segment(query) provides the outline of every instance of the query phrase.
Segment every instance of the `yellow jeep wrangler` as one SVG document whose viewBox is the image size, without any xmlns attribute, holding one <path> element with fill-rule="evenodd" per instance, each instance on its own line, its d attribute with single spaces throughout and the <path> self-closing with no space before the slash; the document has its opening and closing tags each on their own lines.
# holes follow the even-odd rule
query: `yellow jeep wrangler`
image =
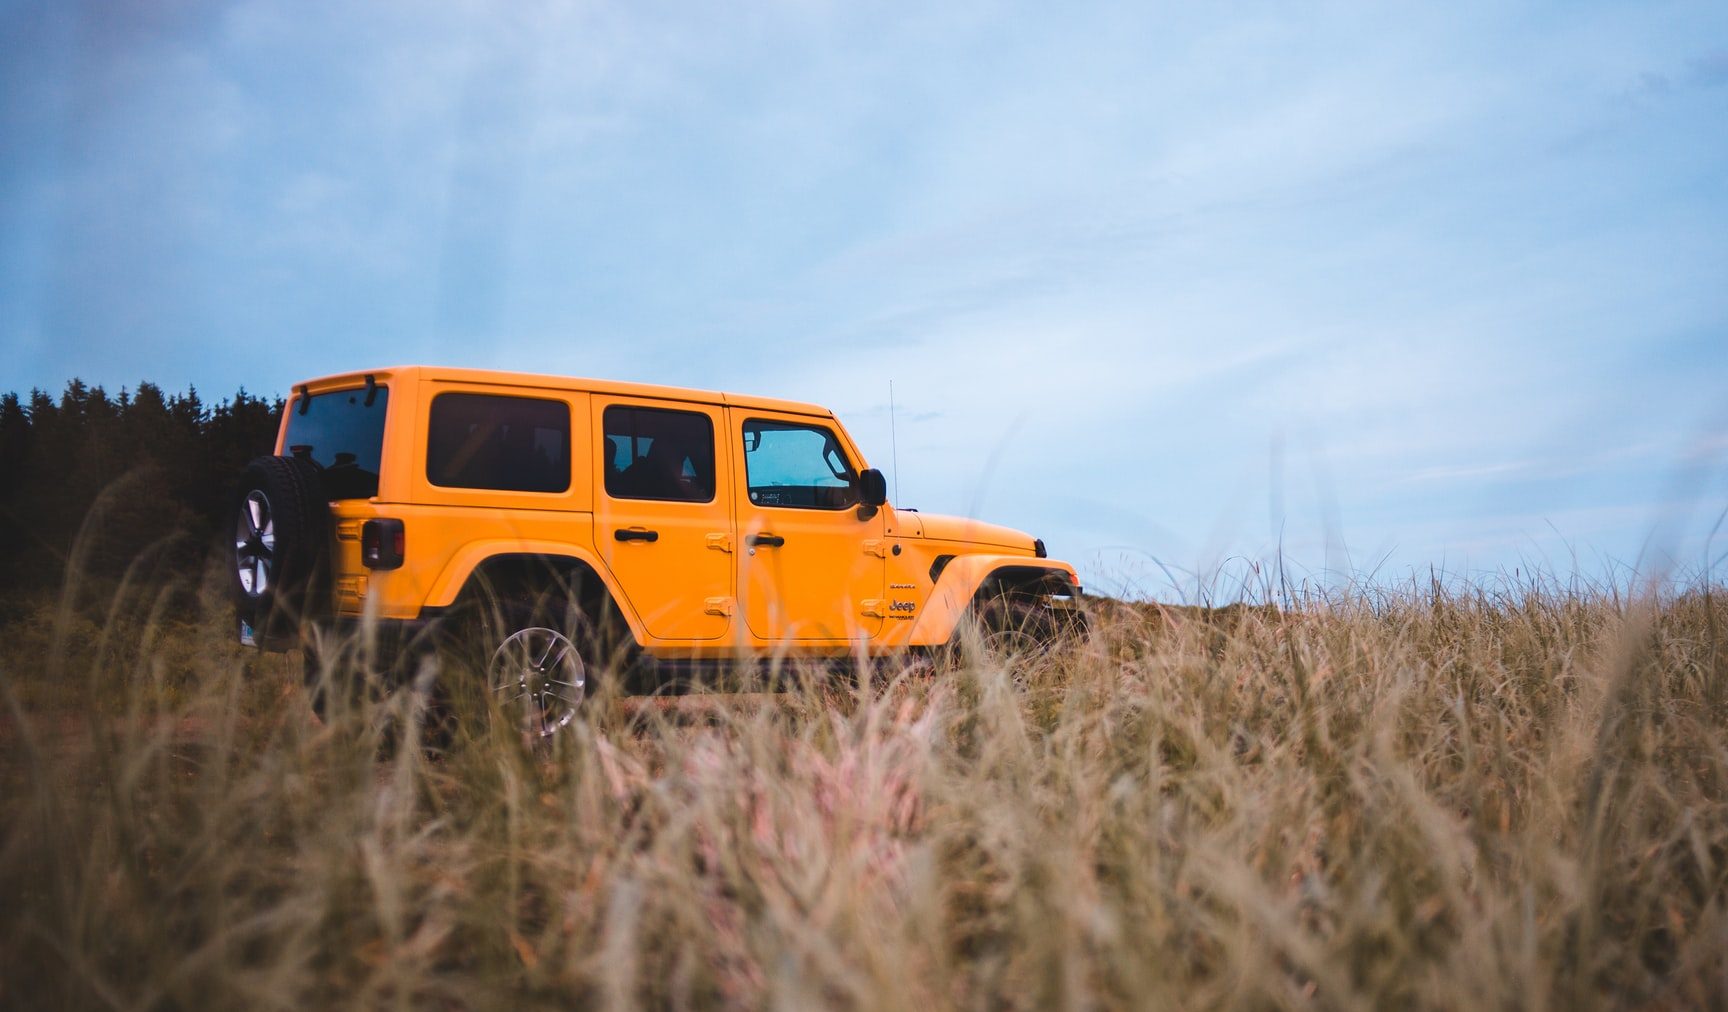
<svg viewBox="0 0 1728 1012">
<path fill-rule="evenodd" d="M 599 380 L 416 366 L 326 377 L 298 385 L 288 400 L 273 456 L 256 458 L 244 470 L 237 498 L 232 555 L 240 639 L 266 649 L 314 648 L 346 624 L 401 649 L 456 627 L 485 670 L 486 685 L 522 706 L 539 734 L 567 725 L 593 677 L 615 649 L 652 669 L 771 656 L 861 657 L 950 645 L 969 613 L 997 629 L 1013 626 L 1040 636 L 1062 629 L 1081 593 L 1074 568 L 1047 557 L 1043 542 L 1009 528 L 893 507 L 881 472 L 870 467 L 832 412 L 818 406 L 768 398 Z"/>
</svg>

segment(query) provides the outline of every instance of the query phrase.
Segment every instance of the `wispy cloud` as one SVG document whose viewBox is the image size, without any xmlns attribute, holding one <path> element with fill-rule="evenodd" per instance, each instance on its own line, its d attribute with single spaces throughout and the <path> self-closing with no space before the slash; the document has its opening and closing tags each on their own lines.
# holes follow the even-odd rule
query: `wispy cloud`
<svg viewBox="0 0 1728 1012">
<path fill-rule="evenodd" d="M 887 455 L 886 386 L 895 381 L 904 486 L 927 508 L 989 511 L 1081 556 L 1124 543 L 1188 567 L 1265 550 L 1276 530 L 1320 565 L 1338 530 L 1361 555 L 1509 551 L 1545 516 L 1593 516 L 1587 536 L 1624 555 L 1649 522 L 1624 503 L 1658 501 L 1666 468 L 1723 452 L 1712 416 L 1728 366 L 1728 205 L 1717 182 L 1728 169 L 1728 62 L 1697 40 L 1725 37 L 1728 12 L 1704 2 L 1645 9 L 1472 3 L 1417 10 L 1360 4 L 1310 11 L 1086 4 L 1050 11 L 945 5 L 653 8 L 627 4 L 298 4 L 253 0 L 225 7 L 37 8 L 12 20 L 0 68 L 0 340 L 11 385 L 191 379 L 206 388 L 283 386 L 304 375 L 389 361 L 437 360 L 656 380 L 820 399 L 848 412 L 869 452 Z M 1280 465 L 1267 448 L 1287 435 L 1306 450 Z"/>
</svg>

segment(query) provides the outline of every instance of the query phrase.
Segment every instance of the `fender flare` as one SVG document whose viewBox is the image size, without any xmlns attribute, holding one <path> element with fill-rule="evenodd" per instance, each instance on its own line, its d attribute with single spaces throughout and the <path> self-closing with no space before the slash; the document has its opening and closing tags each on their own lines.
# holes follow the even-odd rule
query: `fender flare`
<svg viewBox="0 0 1728 1012">
<path fill-rule="evenodd" d="M 646 642 L 646 629 L 611 572 L 593 552 L 567 542 L 512 539 L 487 539 L 468 543 L 455 553 L 434 581 L 425 603 L 425 608 L 443 608 L 452 605 L 475 571 L 489 559 L 504 556 L 532 556 L 567 559 L 581 563 L 597 576 L 628 625 L 636 643 Z"/>
<path fill-rule="evenodd" d="M 1066 562 L 1016 555 L 978 554 L 957 556 L 943 569 L 935 587 L 929 595 L 910 635 L 909 644 L 919 646 L 935 646 L 948 642 L 985 582 L 994 574 L 1005 569 L 1044 570 L 1061 578 L 1064 583 L 1077 588 L 1075 570 Z"/>
</svg>

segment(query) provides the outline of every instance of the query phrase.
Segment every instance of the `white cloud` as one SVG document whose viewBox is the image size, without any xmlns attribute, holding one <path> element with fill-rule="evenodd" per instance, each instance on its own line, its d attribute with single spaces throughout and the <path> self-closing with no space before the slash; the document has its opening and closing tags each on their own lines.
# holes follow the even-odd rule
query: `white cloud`
<svg viewBox="0 0 1728 1012">
<path fill-rule="evenodd" d="M 1664 465 L 1723 452 L 1720 435 L 1685 444 L 1719 398 L 1728 314 L 1728 204 L 1712 184 L 1728 167 L 1713 54 L 1696 43 L 1728 26 L 1720 7 L 1679 2 L 1648 11 L 1470 3 L 1418 10 L 1349 5 L 1297 13 L 1269 3 L 1222 11 L 1109 4 L 1013 12 L 988 5 L 651 9 L 629 4 L 400 4 L 358 8 L 251 1 L 204 14 L 150 16 L 74 59 L 24 72 L 35 96 L 72 81 L 59 149 L 39 132 L 0 156 L 13 193 L 58 194 L 67 214 L 8 213 L 0 302 L 63 312 L 8 311 L 0 338 L 27 383 L 149 378 L 256 388 L 377 361 L 448 361 L 686 383 L 824 400 L 846 413 L 879 464 L 887 456 L 886 382 L 896 381 L 904 485 L 924 505 L 989 512 L 1090 558 L 1116 544 L 1200 571 L 1233 554 L 1263 556 L 1284 516 L 1286 545 L 1320 568 L 1340 527 L 1358 560 L 1393 545 L 1398 563 L 1452 550 L 1505 558 L 1543 517 L 1565 516 L 1616 552 L 1637 541 Z M 1646 72 L 1686 85 L 1630 111 L 1624 96 Z M 1287 434 L 1294 449 L 1281 472 L 1267 448 Z"/>
</svg>

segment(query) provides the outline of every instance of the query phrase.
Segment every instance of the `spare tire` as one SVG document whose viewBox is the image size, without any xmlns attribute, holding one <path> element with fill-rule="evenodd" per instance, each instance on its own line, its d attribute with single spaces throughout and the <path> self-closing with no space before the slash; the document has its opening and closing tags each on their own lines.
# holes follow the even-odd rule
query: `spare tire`
<svg viewBox="0 0 1728 1012">
<path fill-rule="evenodd" d="M 327 611 L 330 589 L 330 510 L 316 466 L 308 459 L 263 455 L 251 461 L 243 471 L 233 509 L 234 522 L 230 571 L 241 639 L 265 649 L 286 650 L 297 644 L 300 627 Z"/>
</svg>

